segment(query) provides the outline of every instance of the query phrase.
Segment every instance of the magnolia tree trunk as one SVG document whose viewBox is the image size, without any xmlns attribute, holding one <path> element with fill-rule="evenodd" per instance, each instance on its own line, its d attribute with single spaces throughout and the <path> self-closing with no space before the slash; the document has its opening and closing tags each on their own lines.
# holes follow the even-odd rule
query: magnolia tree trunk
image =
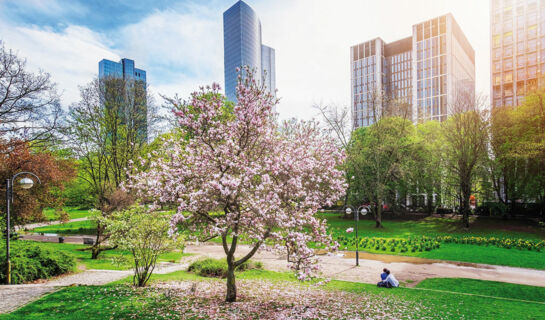
<svg viewBox="0 0 545 320">
<path fill-rule="evenodd" d="M 228 258 L 227 282 L 227 285 L 226 302 L 235 302 L 237 293 L 236 291 L 235 272 L 235 268 L 234 263 L 232 258 L 230 262 Z"/>
</svg>

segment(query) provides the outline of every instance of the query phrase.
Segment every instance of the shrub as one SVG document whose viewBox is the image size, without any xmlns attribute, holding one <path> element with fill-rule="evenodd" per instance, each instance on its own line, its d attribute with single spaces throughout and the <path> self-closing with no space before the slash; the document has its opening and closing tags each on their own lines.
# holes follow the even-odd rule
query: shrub
<svg viewBox="0 0 545 320">
<path fill-rule="evenodd" d="M 188 267 L 188 271 L 192 272 L 204 277 L 219 277 L 224 278 L 226 274 L 227 270 L 227 264 L 224 259 L 220 259 L 206 258 L 194 262 Z M 263 265 L 261 262 L 257 262 L 250 260 L 248 260 L 236 269 L 241 272 L 254 269 L 263 269 Z"/>
<path fill-rule="evenodd" d="M 64 252 L 55 250 L 47 247 L 43 245 L 26 241 L 15 241 L 11 243 L 11 261 L 12 265 L 11 282 L 17 284 L 33 281 L 39 279 L 45 279 L 73 271 L 76 265 L 74 257 Z M 7 268 L 5 259 L 0 260 L 0 270 L 6 270 Z M 5 283 L 7 279 L 6 278 L 5 272 L 0 272 L 0 282 Z M 0 256 L 5 257 L 5 246 L 0 251 Z"/>
<path fill-rule="evenodd" d="M 113 245 L 117 246 L 121 249 L 130 251 L 133 258 L 134 268 L 133 285 L 140 286 L 145 286 L 154 271 L 158 256 L 163 253 L 183 248 L 183 242 L 181 237 L 174 239 L 170 237 L 168 233 L 170 226 L 170 217 L 161 212 L 155 211 L 150 211 L 142 206 L 135 206 L 123 211 L 115 212 L 110 216 L 106 218 L 103 217 L 98 220 L 106 226 L 106 230 L 109 235 L 109 243 Z"/>
</svg>

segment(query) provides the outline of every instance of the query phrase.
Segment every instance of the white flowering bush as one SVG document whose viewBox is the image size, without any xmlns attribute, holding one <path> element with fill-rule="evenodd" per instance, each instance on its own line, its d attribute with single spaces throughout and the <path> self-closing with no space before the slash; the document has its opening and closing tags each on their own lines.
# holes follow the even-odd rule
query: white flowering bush
<svg viewBox="0 0 545 320">
<path fill-rule="evenodd" d="M 110 236 L 109 242 L 121 249 L 130 251 L 132 255 L 134 264 L 134 269 L 133 284 L 137 286 L 145 286 L 152 274 L 155 268 L 158 256 L 163 253 L 177 249 L 183 248 L 183 241 L 181 237 L 174 238 L 169 236 L 170 220 L 170 215 L 157 211 L 152 211 L 142 206 L 134 206 L 126 210 L 115 212 L 110 217 L 100 218 L 102 223 L 106 226 L 106 230 Z"/>
</svg>

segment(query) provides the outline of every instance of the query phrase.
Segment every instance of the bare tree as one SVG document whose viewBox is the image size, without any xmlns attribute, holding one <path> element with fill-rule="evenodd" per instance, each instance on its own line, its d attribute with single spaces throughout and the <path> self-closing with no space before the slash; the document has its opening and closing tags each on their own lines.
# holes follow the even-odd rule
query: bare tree
<svg viewBox="0 0 545 320">
<path fill-rule="evenodd" d="M 326 129 L 330 135 L 334 136 L 340 148 L 346 150 L 350 142 L 351 134 L 353 129 L 351 125 L 351 114 L 347 107 L 342 107 L 334 104 L 328 105 L 319 104 L 315 104 L 313 108 L 319 111 L 320 116 L 324 121 L 326 125 Z"/>
<path fill-rule="evenodd" d="M 44 141 L 52 138 L 62 112 L 59 95 L 57 94 L 56 87 L 48 73 L 41 71 L 33 74 L 26 69 L 26 60 L 18 57 L 12 50 L 6 49 L 0 40 L 0 137 L 16 138 L 23 143 Z"/>
<path fill-rule="evenodd" d="M 460 193 L 460 206 L 463 217 L 463 223 L 466 228 L 469 228 L 469 214 L 470 210 L 469 203 L 472 192 L 472 185 L 476 177 L 476 173 L 479 163 L 485 159 L 487 155 L 488 137 L 489 124 L 488 117 L 488 112 L 485 106 L 487 99 L 482 95 L 477 95 L 471 90 L 460 89 L 456 93 L 453 103 L 449 107 L 449 112 L 451 115 L 447 121 L 443 123 L 444 127 L 443 132 L 445 138 L 446 150 L 444 154 L 446 167 L 452 177 Z"/>
<path fill-rule="evenodd" d="M 156 120 L 148 116 L 154 108 L 144 83 L 132 80 L 112 77 L 114 78 L 96 79 L 80 89 L 81 100 L 71 106 L 66 125 L 66 132 L 67 142 L 79 159 L 79 171 L 80 178 L 87 182 L 97 201 L 97 206 L 103 216 L 112 213 L 113 202 L 118 202 L 119 197 L 115 192 L 127 177 L 132 166 L 138 159 L 147 143 L 147 127 Z M 107 236 L 104 232 L 105 228 L 99 225 L 97 229 L 97 239 L 92 251 L 94 259 L 104 249 L 101 245 Z"/>
</svg>

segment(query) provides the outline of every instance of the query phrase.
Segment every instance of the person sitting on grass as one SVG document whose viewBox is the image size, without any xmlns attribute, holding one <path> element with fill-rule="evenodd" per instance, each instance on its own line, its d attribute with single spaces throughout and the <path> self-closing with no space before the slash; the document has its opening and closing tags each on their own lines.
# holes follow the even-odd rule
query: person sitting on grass
<svg viewBox="0 0 545 320">
<path fill-rule="evenodd" d="M 399 282 L 390 272 L 387 268 L 383 268 L 383 272 L 381 275 L 381 281 L 377 283 L 378 288 L 379 287 L 384 287 L 388 288 L 397 287 L 399 286 Z"/>
</svg>

